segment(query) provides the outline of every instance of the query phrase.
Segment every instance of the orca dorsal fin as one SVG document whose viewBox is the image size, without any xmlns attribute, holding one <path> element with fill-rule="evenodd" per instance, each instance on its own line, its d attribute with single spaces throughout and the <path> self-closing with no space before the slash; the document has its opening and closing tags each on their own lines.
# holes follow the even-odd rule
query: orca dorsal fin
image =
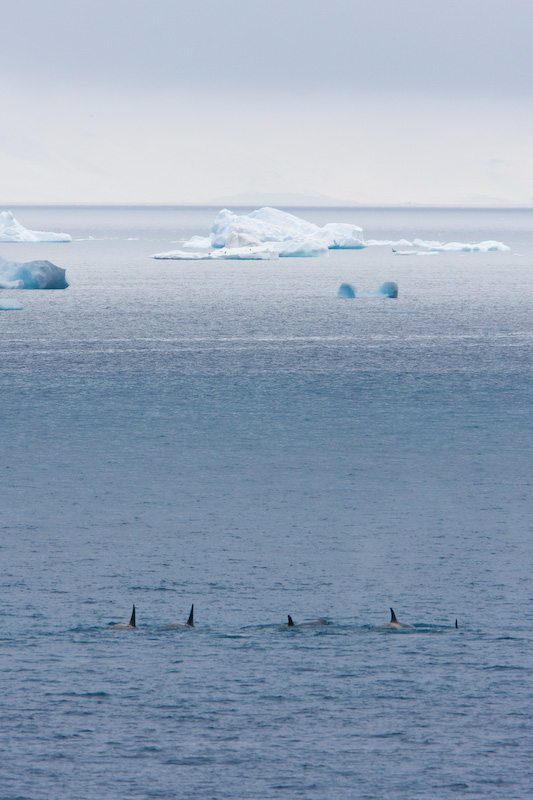
<svg viewBox="0 0 533 800">
<path fill-rule="evenodd" d="M 288 627 L 292 627 L 296 625 L 295 624 L 291 616 L 292 615 L 288 615 Z"/>
<path fill-rule="evenodd" d="M 186 625 L 191 626 L 189 627 L 194 627 L 194 604 L 192 604 L 190 612 Z"/>
<path fill-rule="evenodd" d="M 456 619 L 455 622 L 455 627 L 457 630 L 458 626 L 458 619 Z"/>
<path fill-rule="evenodd" d="M 129 623 L 129 626 L 135 628 L 136 626 L 136 616 L 135 605 L 133 605 L 133 608 L 131 616 Z"/>
<path fill-rule="evenodd" d="M 391 616 L 391 623 L 398 623 L 395 612 L 394 612 L 393 608 L 390 608 Z"/>
</svg>

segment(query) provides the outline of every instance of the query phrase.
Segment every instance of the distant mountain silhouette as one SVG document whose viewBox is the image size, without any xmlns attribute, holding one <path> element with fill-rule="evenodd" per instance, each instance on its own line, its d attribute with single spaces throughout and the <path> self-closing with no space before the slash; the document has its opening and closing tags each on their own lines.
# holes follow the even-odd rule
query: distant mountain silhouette
<svg viewBox="0 0 533 800">
<path fill-rule="evenodd" d="M 361 205 L 354 201 L 344 201 L 318 194 L 309 195 L 301 193 L 267 192 L 246 192 L 214 198 L 204 204 L 216 206 L 223 205 L 252 207 L 256 208 L 265 206 L 282 207 L 303 207 L 312 206 L 321 207 L 325 206 L 340 207 L 348 207 Z"/>
</svg>

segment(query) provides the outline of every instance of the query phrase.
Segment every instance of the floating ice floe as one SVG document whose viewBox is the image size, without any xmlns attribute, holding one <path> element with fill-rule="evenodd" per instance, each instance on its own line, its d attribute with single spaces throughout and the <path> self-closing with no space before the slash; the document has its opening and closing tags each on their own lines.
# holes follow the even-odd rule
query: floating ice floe
<svg viewBox="0 0 533 800">
<path fill-rule="evenodd" d="M 501 251 L 507 251 L 511 248 L 501 242 L 490 240 L 477 243 L 464 243 L 456 242 L 444 243 L 437 241 L 424 240 L 417 238 L 412 241 L 403 239 L 394 241 L 392 240 L 376 240 L 372 239 L 364 241 L 366 246 L 391 246 L 397 255 L 426 255 L 431 253 L 446 252 L 478 252 Z M 422 251 L 414 250 L 416 251 L 395 250 L 399 247 L 407 247 L 426 248 Z"/>
<path fill-rule="evenodd" d="M 183 249 L 154 255 L 153 258 L 185 259 L 190 260 L 203 259 L 269 259 L 281 257 L 313 257 L 325 255 L 329 249 L 359 249 L 364 247 L 363 232 L 359 226 L 346 223 L 330 223 L 322 227 L 306 221 L 292 214 L 273 208 L 266 207 L 254 211 L 247 215 L 237 215 L 227 209 L 220 211 L 213 223 L 208 237 L 194 236 L 183 244 Z"/>
<path fill-rule="evenodd" d="M 418 256 L 434 256 L 438 254 L 437 251 L 418 251 L 414 250 L 408 251 L 401 251 L 393 249 L 394 255 L 405 256 L 415 255 Z"/>
<path fill-rule="evenodd" d="M 0 300 L 0 311 L 22 310 L 23 308 L 22 304 L 18 303 L 17 301 L 7 300 Z"/>
<path fill-rule="evenodd" d="M 42 242 L 71 242 L 71 236 L 64 233 L 59 233 L 36 231 L 32 231 L 27 229 L 18 222 L 10 211 L 0 212 L 0 242 L 29 242 L 33 243 Z"/>
<path fill-rule="evenodd" d="M 156 254 L 150 257 L 157 259 L 188 260 L 270 260 L 282 257 L 315 257 L 328 254 L 328 248 L 319 244 L 310 242 L 297 243 L 293 242 L 281 243 L 260 244 L 238 247 L 227 247 L 200 252 L 194 252 L 179 250 Z"/>
<path fill-rule="evenodd" d="M 150 257 L 162 260 L 220 260 L 241 259 L 250 260 L 267 260 L 278 257 L 278 253 L 270 247 L 260 245 L 237 248 L 223 248 L 216 250 L 212 250 L 201 252 L 193 252 L 182 250 L 177 250 L 155 254 Z"/>
<path fill-rule="evenodd" d="M 391 298 L 393 299 L 398 297 L 398 285 L 394 282 L 384 282 L 377 290 L 373 291 L 365 289 L 359 290 L 355 287 L 347 283 L 343 283 L 339 288 L 337 294 L 337 298 L 348 299 L 385 298 Z"/>
<path fill-rule="evenodd" d="M 0 258 L 0 289 L 66 289 L 68 286 L 65 269 L 59 267 L 46 260 L 40 260 L 23 263 L 11 262 Z"/>
<path fill-rule="evenodd" d="M 443 244 L 437 242 L 433 243 L 429 246 L 429 250 L 435 252 L 478 252 L 501 251 L 507 251 L 511 249 L 506 245 L 500 242 L 490 240 L 472 244 L 455 242 Z M 414 244 L 418 245 L 418 240 L 415 240 Z"/>
</svg>

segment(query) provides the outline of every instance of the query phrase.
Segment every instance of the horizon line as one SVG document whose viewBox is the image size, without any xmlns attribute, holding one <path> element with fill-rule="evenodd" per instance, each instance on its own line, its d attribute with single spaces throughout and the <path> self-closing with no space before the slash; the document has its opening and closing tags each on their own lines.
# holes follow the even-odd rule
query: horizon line
<svg viewBox="0 0 533 800">
<path fill-rule="evenodd" d="M 284 208 L 307 209 L 351 209 L 355 210 L 378 209 L 398 209 L 407 210 L 411 209 L 446 210 L 519 210 L 529 211 L 533 210 L 533 205 L 507 204 L 490 205 L 415 203 L 408 202 L 403 204 L 385 203 L 356 203 L 336 204 L 277 203 L 275 207 Z M 207 202 L 201 203 L 135 202 L 38 202 L 29 201 L 6 202 L 0 201 L 0 208 L 39 208 L 44 207 L 55 208 L 197 208 L 214 209 L 228 207 L 224 204 Z M 230 203 L 234 208 L 251 208 L 266 207 L 258 203 Z"/>
</svg>

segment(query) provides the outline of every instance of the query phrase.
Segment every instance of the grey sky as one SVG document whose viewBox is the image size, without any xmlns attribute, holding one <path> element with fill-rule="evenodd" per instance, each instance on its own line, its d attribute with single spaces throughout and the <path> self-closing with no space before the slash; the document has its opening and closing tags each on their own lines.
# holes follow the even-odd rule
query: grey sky
<svg viewBox="0 0 533 800">
<path fill-rule="evenodd" d="M 251 0 L 106 0 L 46 0 L 20 1 L 2 9 L 3 43 L 1 53 L 4 122 L 0 128 L 1 202 L 202 202 L 221 195 L 256 191 L 318 193 L 346 201 L 455 203 L 500 202 L 533 203 L 532 69 L 530 40 L 533 12 L 523 0 L 371 0 L 266 0 L 262 4 Z"/>
</svg>

